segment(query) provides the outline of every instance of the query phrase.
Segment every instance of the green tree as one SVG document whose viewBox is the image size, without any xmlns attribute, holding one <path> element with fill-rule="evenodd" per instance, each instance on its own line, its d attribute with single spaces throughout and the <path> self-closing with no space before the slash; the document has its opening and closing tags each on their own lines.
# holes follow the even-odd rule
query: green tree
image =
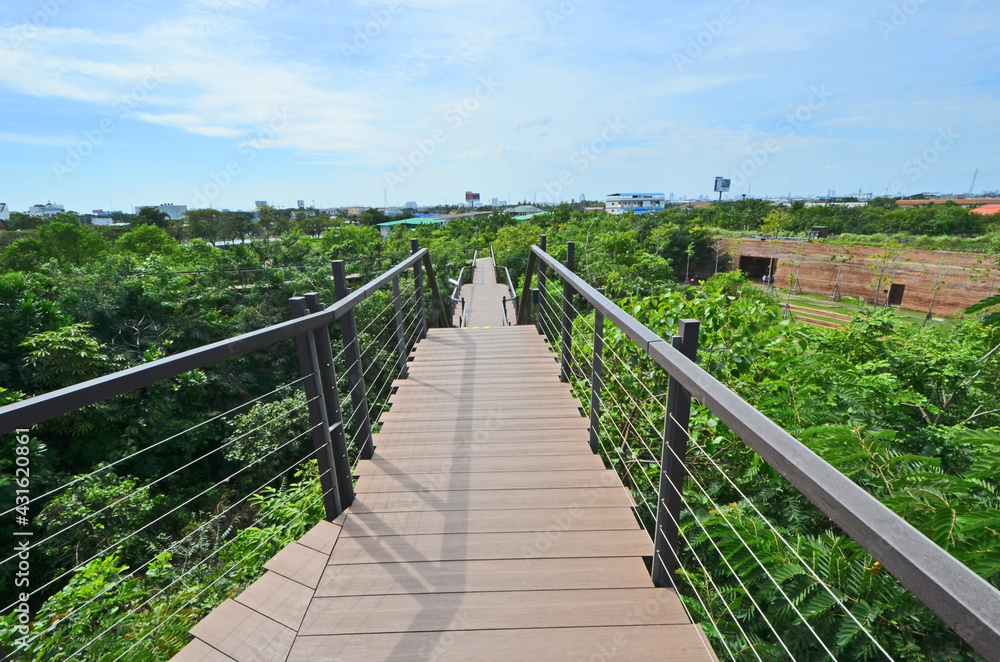
<svg viewBox="0 0 1000 662">
<path fill-rule="evenodd" d="M 38 232 L 40 241 L 45 245 L 46 252 L 54 256 L 62 262 L 66 262 L 76 265 L 81 265 L 86 262 L 95 260 L 103 255 L 108 248 L 108 244 L 101 234 L 92 227 L 81 225 L 75 217 L 67 214 L 59 214 L 48 224 L 41 227 Z"/>
<path fill-rule="evenodd" d="M 167 214 L 155 207 L 141 207 L 136 214 L 136 223 L 144 225 L 152 225 L 162 229 L 167 229 L 170 220 Z"/>
<path fill-rule="evenodd" d="M 42 263 L 51 256 L 45 244 L 37 238 L 27 237 L 17 240 L 0 250 L 0 268 L 4 271 L 13 271 L 30 272 L 37 271 Z"/>
<path fill-rule="evenodd" d="M 20 344 L 27 352 L 24 361 L 24 368 L 28 382 L 45 390 L 54 390 L 99 376 L 110 367 L 110 362 L 97 340 L 90 335 L 91 324 L 74 323 L 53 331 L 44 331 L 33 335 Z"/>
<path fill-rule="evenodd" d="M 154 254 L 165 255 L 176 254 L 179 247 L 177 241 L 171 237 L 162 228 L 152 225 L 143 225 L 125 234 L 115 242 L 115 248 L 121 252 L 141 258 L 146 258 Z"/>
<path fill-rule="evenodd" d="M 373 226 L 393 220 L 392 218 L 377 208 L 370 208 L 362 212 L 359 217 L 359 224 L 367 226 Z"/>
</svg>

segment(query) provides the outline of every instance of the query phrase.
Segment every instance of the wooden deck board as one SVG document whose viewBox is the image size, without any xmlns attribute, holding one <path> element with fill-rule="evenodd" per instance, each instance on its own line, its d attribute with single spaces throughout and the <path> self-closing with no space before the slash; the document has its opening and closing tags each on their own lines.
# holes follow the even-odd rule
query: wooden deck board
<svg viewBox="0 0 1000 662">
<path fill-rule="evenodd" d="M 398 662 L 421 662 L 432 659 L 438 662 L 495 662 L 499 660 L 516 660 L 520 662 L 548 662 L 571 659 L 617 662 L 662 662 L 666 660 L 716 660 L 695 626 L 684 625 L 650 626 L 638 625 L 630 627 L 570 628 L 511 630 L 449 631 L 355 635 L 298 637 L 287 662 L 328 662 L 330 650 L 337 650 L 337 660 L 341 662 L 368 662 L 372 660 L 392 660 Z"/>
<path fill-rule="evenodd" d="M 414 512 L 353 513 L 344 524 L 346 535 L 356 537 L 456 533 L 538 532 L 631 530 L 639 527 L 631 511 L 620 508 L 604 508 L 580 507 L 562 512 L 552 512 L 542 509 L 513 510 L 459 511 L 442 512 L 436 511 Z"/>
<path fill-rule="evenodd" d="M 509 441 L 500 441 L 492 443 L 431 443 L 396 445 L 380 445 L 374 456 L 394 462 L 412 459 L 429 460 L 495 457 L 520 457 L 525 466 L 532 466 L 538 456 L 581 457 L 597 457 L 592 454 L 586 439 L 580 438 L 574 440 L 538 442 L 530 440 L 513 442 Z"/>
<path fill-rule="evenodd" d="M 472 491 L 432 491 L 415 493 L 391 492 L 359 495 L 351 508 L 351 512 L 413 512 L 435 510 L 442 512 L 460 510 L 472 511 L 505 509 L 514 510 L 528 509 L 563 510 L 584 507 L 619 507 L 628 508 L 632 505 L 623 487 L 606 488 L 596 487 L 583 489 L 482 490 Z"/>
<path fill-rule="evenodd" d="M 374 458 L 358 463 L 355 503 L 334 523 L 322 522 L 266 563 L 266 574 L 236 598 L 225 602 L 191 631 L 195 638 L 175 659 L 185 662 L 233 662 L 331 660 L 556 660 L 560 659 L 645 660 L 716 660 L 699 627 L 691 624 L 673 590 L 652 587 L 646 563 L 652 552 L 651 538 L 638 524 L 631 495 L 589 446 L 589 425 L 569 385 L 558 381 L 559 367 L 544 340 L 530 327 L 434 330 L 414 349 L 409 378 L 395 381 L 390 408 L 381 414 Z M 500 314 L 481 299 L 473 307 L 481 326 L 499 323 Z"/>
<path fill-rule="evenodd" d="M 300 636 L 332 634 L 343 632 L 363 633 L 441 631 L 602 626 L 625 626 L 636 606 L 659 597 L 666 598 L 660 608 L 648 617 L 649 625 L 688 624 L 686 615 L 673 593 L 651 588 L 631 589 L 585 589 L 565 591 L 487 592 L 315 598 L 299 631 Z"/>
<path fill-rule="evenodd" d="M 353 595 L 384 595 L 434 593 L 490 592 L 499 590 L 519 591 L 633 588 L 649 588 L 649 576 L 644 567 L 626 558 L 556 558 L 552 559 L 522 559 L 395 563 L 376 563 L 329 566 L 316 592 L 316 597 L 343 597 Z"/>
<path fill-rule="evenodd" d="M 370 494 L 392 492 L 431 492 L 485 490 L 503 491 L 532 489 L 539 481 L 540 477 L 534 472 L 462 472 L 442 471 L 434 473 L 393 474 L 376 471 L 361 476 L 355 489 L 359 493 Z M 546 488 L 581 488 L 595 486 L 614 487 L 619 481 L 617 473 L 603 468 L 598 469 L 554 471 L 544 477 Z"/>
<path fill-rule="evenodd" d="M 371 462 L 360 463 L 355 475 L 396 474 L 400 475 L 442 472 L 458 473 L 507 472 L 536 472 L 590 470 L 604 470 L 604 464 L 600 457 L 592 454 L 569 455 L 557 454 L 533 457 L 530 461 L 513 454 L 508 455 L 467 458 L 440 458 L 388 459 L 377 453 Z"/>
<path fill-rule="evenodd" d="M 626 531 L 582 531 L 471 533 L 431 534 L 361 538 L 349 537 L 340 541 L 329 559 L 330 565 L 362 563 L 384 563 L 426 561 L 498 560 L 504 559 L 551 558 L 636 557 L 652 556 L 653 550 L 652 543 L 645 531 L 635 529 Z"/>
</svg>

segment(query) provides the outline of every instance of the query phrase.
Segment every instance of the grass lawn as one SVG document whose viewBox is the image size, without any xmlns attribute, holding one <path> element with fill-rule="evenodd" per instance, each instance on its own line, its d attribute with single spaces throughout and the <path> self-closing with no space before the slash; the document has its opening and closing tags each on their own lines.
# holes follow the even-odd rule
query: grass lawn
<svg viewBox="0 0 1000 662">
<path fill-rule="evenodd" d="M 852 316 L 860 310 L 860 306 L 845 299 L 838 301 L 832 301 L 825 295 L 805 293 L 791 295 L 790 304 L 799 306 Z M 926 317 L 926 312 L 897 308 L 893 308 L 896 317 L 902 321 L 917 324 L 923 324 Z M 948 326 L 954 326 L 958 317 L 951 317 L 945 318 L 935 315 L 934 322 Z M 787 299 L 787 291 L 778 287 L 776 301 L 783 305 Z"/>
</svg>

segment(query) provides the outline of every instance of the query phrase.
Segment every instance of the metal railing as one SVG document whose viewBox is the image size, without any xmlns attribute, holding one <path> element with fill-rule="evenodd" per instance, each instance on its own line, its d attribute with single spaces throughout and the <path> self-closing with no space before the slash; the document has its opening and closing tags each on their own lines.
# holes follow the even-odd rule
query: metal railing
<svg viewBox="0 0 1000 662">
<path fill-rule="evenodd" d="M 461 296 L 461 291 L 464 285 L 465 274 L 468 270 L 470 283 L 474 282 L 476 265 L 476 261 L 478 256 L 478 247 L 474 251 L 471 264 L 463 266 L 460 270 L 457 282 L 449 298 L 450 304 L 451 320 L 455 317 L 456 308 L 461 307 L 459 318 L 458 328 L 465 328 L 467 320 L 466 315 L 466 302 Z"/>
<path fill-rule="evenodd" d="M 218 565 L 220 556 L 239 537 L 228 523 L 266 487 L 284 482 L 315 459 L 319 472 L 311 474 L 311 484 L 319 483 L 318 498 L 326 520 L 335 520 L 354 500 L 353 474 L 356 461 L 373 456 L 372 425 L 391 392 L 393 378 L 406 378 L 409 353 L 428 328 L 426 281 L 440 323 L 450 326 L 436 283 L 430 256 L 413 241 L 409 258 L 352 292 L 348 287 L 343 261 L 331 263 L 337 301 L 326 308 L 316 293 L 290 299 L 292 320 L 1 407 L 0 434 L 17 431 L 19 440 L 31 427 L 219 363 L 295 340 L 299 375 L 277 387 L 224 412 L 35 496 L 27 497 L 1 515 L 38 513 L 62 494 L 85 487 L 88 481 L 124 467 L 129 462 L 145 463 L 153 451 L 165 453 L 185 435 L 202 435 L 241 414 L 248 407 L 278 402 L 274 399 L 304 391 L 304 399 L 287 399 L 295 405 L 251 430 L 211 444 L 193 460 L 178 451 L 176 468 L 168 467 L 140 488 L 125 482 L 130 492 L 93 511 L 33 533 L 19 552 L 0 557 L 0 568 L 17 566 L 19 559 L 65 547 L 67 536 L 79 537 L 119 509 L 132 509 L 136 500 L 157 494 L 177 503 L 162 506 L 134 531 L 108 531 L 109 544 L 56 567 L 51 576 L 34 575 L 28 596 L 35 602 L 45 598 L 92 562 L 113 557 L 124 545 L 161 532 L 171 519 L 193 511 L 217 490 L 225 490 L 224 508 L 196 527 L 185 530 L 183 539 L 169 539 L 169 550 L 201 548 L 199 541 L 214 535 L 217 543 L 206 557 L 189 557 L 183 572 L 167 587 L 130 611 L 114 615 L 118 622 L 91 638 L 91 644 L 119 627 L 137 611 L 145 609 L 171 586 L 178 590 L 206 567 Z M 157 560 L 156 554 L 109 583 L 87 601 L 51 621 L 37 624 L 36 639 L 63 628 L 75 615 Z M 273 445 L 241 463 L 227 454 L 247 436 L 258 432 L 272 438 Z M 188 621 L 198 610 L 177 610 L 128 647 L 130 651 L 174 618 Z M 220 576 L 196 594 L 178 600 L 195 600 L 248 558 L 219 566 Z M 193 470 L 212 477 L 206 490 L 179 480 Z M 334 354 L 330 327 L 338 325 L 343 346 Z M 295 459 L 276 473 L 264 473 L 266 466 Z M 299 412 L 307 412 L 308 424 L 292 425 Z M 187 489 L 169 495 L 171 485 L 178 481 Z M 364 302 L 364 324 L 360 326 L 356 312 Z M 230 472 L 221 455 L 236 463 L 236 472 Z M 275 429 L 289 429 L 288 438 L 278 438 Z M 71 656 L 84 655 L 89 644 L 77 649 Z M 211 472 L 223 466 L 222 478 Z M 300 495 L 288 493 L 285 503 Z M 258 526 L 263 515 L 247 526 Z M 271 540 L 264 537 L 254 550 Z M 341 392 L 350 400 L 341 404 Z M 247 493 L 234 492 L 236 484 Z M 5 613 L 17 603 L 2 607 Z"/>
<path fill-rule="evenodd" d="M 695 320 L 681 320 L 678 335 L 671 341 L 664 340 L 574 273 L 575 245 L 569 242 L 565 264 L 548 254 L 544 235 L 538 245 L 531 248 L 518 313 L 518 324 L 528 324 L 533 303 L 536 326 L 559 354 L 561 380 L 573 383 L 583 400 L 589 383 L 591 446 L 595 453 L 601 449 L 602 425 L 614 427 L 606 432 L 617 439 L 636 436 L 620 414 L 623 409 L 641 410 L 641 402 L 620 403 L 607 389 L 625 390 L 618 375 L 605 373 L 604 361 L 609 354 L 620 366 L 635 362 L 605 346 L 605 327 L 608 320 L 633 344 L 637 357 L 645 357 L 670 376 L 660 423 L 638 414 L 641 424 L 654 432 L 659 443 L 645 446 L 637 457 L 624 457 L 616 447 L 611 458 L 628 472 L 633 485 L 642 486 L 644 476 L 657 503 L 639 518 L 655 524 L 652 578 L 657 586 L 674 585 L 681 561 L 679 537 L 692 544 L 682 530 L 682 509 L 687 508 L 685 482 L 719 512 L 724 510 L 687 469 L 688 452 L 699 452 L 698 461 L 715 465 L 715 461 L 688 433 L 693 398 L 732 431 L 776 471 L 978 653 L 989 660 L 1000 660 L 1000 592 L 696 364 L 700 324 Z M 573 319 L 586 317 L 573 303 L 578 295 L 593 312 L 592 351 L 588 361 L 573 358 Z M 549 273 L 562 281 L 562 299 L 548 286 Z M 655 486 L 646 472 L 651 463 L 658 468 L 659 484 Z M 703 526 L 705 536 L 728 567 L 729 562 Z M 657 402 L 658 396 L 643 385 L 642 375 L 632 379 L 650 393 L 647 401 Z M 809 568 L 819 585 L 839 603 L 830 587 Z M 803 621 L 832 659 L 834 655 L 802 616 Z M 873 647 L 892 659 L 867 631 Z M 708 570 L 696 556 L 707 582 L 713 581 Z M 747 595 L 766 622 L 765 611 Z M 767 568 L 763 569 L 778 589 L 782 589 Z M 841 604 L 848 617 L 861 626 L 847 607 Z M 799 613 L 794 601 L 786 596 L 789 608 Z M 786 651 L 796 643 L 785 643 L 773 632 Z M 726 480 L 744 497 L 738 486 L 727 475 Z M 729 603 L 727 619 L 737 620 Z M 729 567 L 741 587 L 740 573 Z M 789 546 L 778 529 L 773 533 Z M 531 289 L 533 276 L 539 285 Z"/>
</svg>

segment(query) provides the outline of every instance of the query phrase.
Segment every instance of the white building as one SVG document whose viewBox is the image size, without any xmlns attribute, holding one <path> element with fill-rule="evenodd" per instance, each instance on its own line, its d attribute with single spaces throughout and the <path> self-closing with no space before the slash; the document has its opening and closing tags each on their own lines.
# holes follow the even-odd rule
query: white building
<svg viewBox="0 0 1000 662">
<path fill-rule="evenodd" d="M 168 219 L 173 220 L 182 220 L 184 213 L 188 212 L 188 207 L 185 205 L 163 204 L 157 206 L 145 205 L 137 207 L 137 209 L 150 208 L 154 208 L 167 215 Z"/>
<path fill-rule="evenodd" d="M 51 217 L 65 212 L 64 206 L 58 204 L 48 203 L 44 205 L 39 204 L 32 206 L 28 211 L 29 216 L 37 218 L 40 217 Z"/>
<path fill-rule="evenodd" d="M 666 198 L 664 193 L 617 193 L 606 196 L 606 211 L 611 214 L 620 215 L 629 211 L 642 213 L 664 209 Z"/>
<path fill-rule="evenodd" d="M 0 222 L 4 222 L 9 221 L 10 216 L 10 212 L 7 203 L 0 203 Z"/>
</svg>

